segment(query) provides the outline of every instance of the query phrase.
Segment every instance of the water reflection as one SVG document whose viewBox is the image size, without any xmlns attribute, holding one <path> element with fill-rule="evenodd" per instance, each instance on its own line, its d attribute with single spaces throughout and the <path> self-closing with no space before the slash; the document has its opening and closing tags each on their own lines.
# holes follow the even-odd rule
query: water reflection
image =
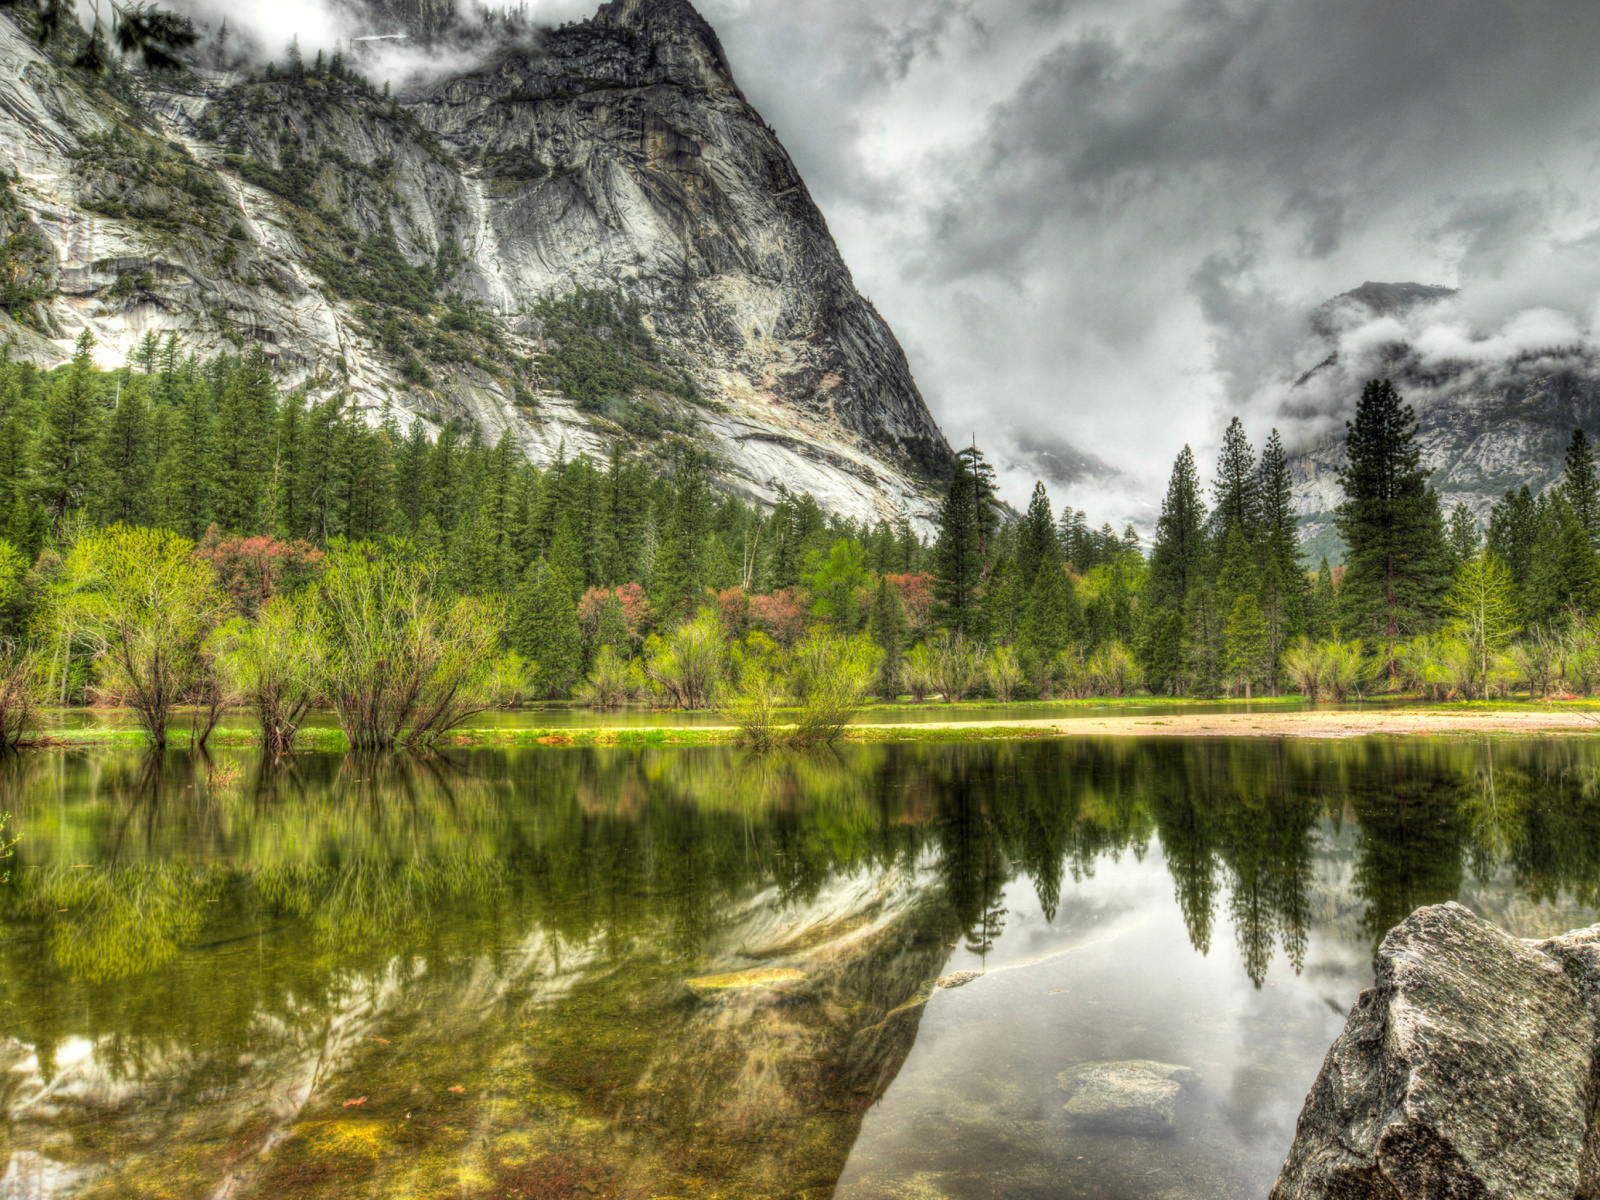
<svg viewBox="0 0 1600 1200">
<path fill-rule="evenodd" d="M 946 1150 L 960 1159 L 918 1194 L 990 1196 L 1001 1180 L 1043 1194 L 1154 1194 L 1151 1172 L 1191 1195 L 1259 1194 L 1282 1153 L 1299 1100 L 1382 932 L 1417 905 L 1459 897 L 1523 935 L 1592 920 L 1600 873 L 1600 752 L 1581 741 L 1481 744 L 1118 741 L 851 746 L 826 754 L 753 757 L 731 750 L 483 750 L 446 758 L 63 753 L 0 762 L 0 787 L 23 835 L 0 917 L 0 1195 L 471 1196 L 894 1195 Z M 1118 1056 L 1192 1060 L 1214 1084 L 1180 1137 L 1162 1150 L 1065 1130 L 1050 1080 L 1071 1061 Z M 989 972 L 959 992 L 932 985 L 955 967 Z M 731 975 L 721 992 L 684 983 Z"/>
</svg>

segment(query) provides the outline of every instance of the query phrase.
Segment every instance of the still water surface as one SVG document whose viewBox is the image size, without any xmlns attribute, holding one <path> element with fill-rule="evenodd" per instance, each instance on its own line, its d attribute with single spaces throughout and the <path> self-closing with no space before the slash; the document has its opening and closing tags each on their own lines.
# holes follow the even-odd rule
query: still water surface
<svg viewBox="0 0 1600 1200">
<path fill-rule="evenodd" d="M 1304 1094 L 1370 970 L 1375 941 L 1413 907 L 1454 897 L 1526 937 L 1592 922 L 1600 879 L 1600 743 L 1106 741 L 851 746 L 820 755 L 756 757 L 728 748 L 476 751 L 426 759 L 299 755 L 275 765 L 248 753 L 51 752 L 0 763 L 0 796 L 22 838 L 0 897 L 0 1197 L 746 1197 L 1091 1198 L 1264 1196 L 1282 1159 Z M 1149 1058 L 1198 1071 L 1165 1138 L 1074 1126 L 1056 1076 L 1082 1062 Z M 769 986 L 715 989 L 685 981 L 751 970 Z M 955 971 L 982 972 L 961 987 L 933 986 Z"/>
</svg>

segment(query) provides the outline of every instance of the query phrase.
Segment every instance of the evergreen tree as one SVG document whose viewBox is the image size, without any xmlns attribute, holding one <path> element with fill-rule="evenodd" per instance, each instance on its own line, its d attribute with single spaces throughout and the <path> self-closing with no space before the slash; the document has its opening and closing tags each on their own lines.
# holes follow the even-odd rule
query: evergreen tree
<svg viewBox="0 0 1600 1200">
<path fill-rule="evenodd" d="M 981 620 L 979 599 L 985 571 L 985 519 L 982 510 L 990 507 L 993 492 L 984 473 L 988 468 L 974 450 L 960 453 L 938 521 L 938 537 L 933 550 L 934 596 L 934 620 L 942 627 L 969 637 L 976 636 Z"/>
<path fill-rule="evenodd" d="M 1243 690 L 1247 699 L 1251 698 L 1253 685 L 1261 679 L 1265 670 L 1267 647 L 1267 628 L 1259 605 L 1253 595 L 1247 592 L 1236 597 L 1229 611 L 1224 638 L 1224 651 L 1226 678 L 1231 691 Z"/>
<path fill-rule="evenodd" d="M 539 560 L 528 568 L 518 589 L 513 607 L 510 640 L 514 648 L 533 663 L 532 679 L 534 692 L 549 698 L 565 696 L 577 681 L 581 659 L 581 631 L 578 620 L 572 583 L 547 563 Z"/>
<path fill-rule="evenodd" d="M 1480 685 L 1488 680 L 1490 655 L 1498 653 L 1518 630 L 1518 604 L 1513 582 L 1505 564 L 1489 550 L 1474 555 L 1464 564 L 1456 578 L 1449 600 L 1458 632 L 1467 640 L 1479 661 Z"/>
<path fill-rule="evenodd" d="M 1580 526 L 1593 545 L 1600 549 L 1600 476 L 1597 472 L 1592 450 L 1582 429 L 1577 427 L 1572 433 L 1564 459 L 1565 476 L 1562 491 Z"/>
<path fill-rule="evenodd" d="M 213 446 L 216 493 L 215 516 L 224 533 L 252 534 L 260 531 L 262 520 L 262 504 L 268 477 L 269 436 L 276 416 L 276 391 L 264 351 L 258 345 L 245 354 L 227 376 L 221 395 Z"/>
<path fill-rule="evenodd" d="M 1036 482 L 1028 508 L 1022 519 L 1017 535 L 1017 579 L 1024 595 L 1030 592 L 1038 571 L 1047 566 L 1059 565 L 1061 558 L 1060 544 L 1056 531 L 1055 520 L 1047 493 L 1042 482 Z"/>
<path fill-rule="evenodd" d="M 885 702 L 892 702 L 899 697 L 907 624 L 899 591 L 880 575 L 868 622 L 868 635 L 882 653 L 877 680 L 877 692 Z"/>
<path fill-rule="evenodd" d="M 305 397 L 303 392 L 296 392 L 287 397 L 281 406 L 272 439 L 267 518 L 278 535 L 293 539 L 305 536 L 307 519 L 301 486 L 303 467 Z"/>
<path fill-rule="evenodd" d="M 303 460 L 300 489 L 308 535 L 312 540 L 324 542 L 344 534 L 351 480 L 342 396 L 336 395 L 310 406 L 304 421 Z"/>
<path fill-rule="evenodd" d="M 1037 574 L 1028 594 L 1018 641 L 1026 671 L 1035 678 L 1047 679 L 1059 653 L 1082 639 L 1084 620 L 1081 605 L 1063 565 L 1043 569 Z"/>
<path fill-rule="evenodd" d="M 672 505 L 654 574 L 653 609 L 658 626 L 665 627 L 693 617 L 701 605 L 704 594 L 703 580 L 709 524 L 709 502 L 703 468 L 697 458 L 686 453 L 680 461 L 674 481 Z"/>
<path fill-rule="evenodd" d="M 1569 606 L 1585 613 L 1596 612 L 1597 591 L 1600 587 L 1600 558 L 1562 492 L 1558 490 L 1540 498 L 1535 507 L 1535 534 L 1529 566 L 1519 597 L 1522 624 L 1548 626 L 1557 621 Z"/>
<path fill-rule="evenodd" d="M 1175 461 L 1157 527 L 1150 562 L 1148 594 L 1151 605 L 1157 608 L 1182 610 L 1190 588 L 1198 579 L 1204 565 L 1206 510 L 1202 499 L 1192 450 L 1186 445 Z"/>
<path fill-rule="evenodd" d="M 404 534 L 415 534 L 419 528 L 423 517 L 431 508 L 426 484 L 431 447 L 425 423 L 420 419 L 413 418 L 396 455 L 395 476 L 404 483 L 397 491 L 396 522 L 398 531 Z"/>
<path fill-rule="evenodd" d="M 1216 504 L 1212 517 L 1212 534 L 1220 544 L 1235 526 L 1239 529 L 1247 542 L 1254 539 L 1261 513 L 1258 475 L 1255 457 L 1238 417 L 1234 417 L 1225 433 L 1213 488 Z"/>
<path fill-rule="evenodd" d="M 152 517 L 150 496 L 153 468 L 150 440 L 150 419 L 143 395 L 143 381 L 129 378 L 121 388 L 114 409 L 105 423 L 99 447 L 99 494 L 95 509 L 96 518 L 105 524 L 145 525 Z"/>
<path fill-rule="evenodd" d="M 1516 491 L 1509 490 L 1491 507 L 1489 526 L 1486 541 L 1487 548 L 1509 568 L 1526 608 L 1526 589 L 1531 581 L 1535 546 L 1540 531 L 1537 505 L 1526 484 Z"/>
<path fill-rule="evenodd" d="M 1335 625 L 1337 596 L 1330 567 L 1326 556 L 1323 556 L 1311 589 L 1306 622 L 1306 635 L 1314 640 L 1324 640 L 1335 637 Z"/>
<path fill-rule="evenodd" d="M 1208 583 L 1191 588 L 1184 615 L 1184 654 L 1187 690 L 1192 695 L 1213 696 L 1220 690 L 1223 674 L 1223 620 L 1217 605 L 1216 593 Z"/>
<path fill-rule="evenodd" d="M 1449 516 L 1446 531 L 1447 560 L 1450 573 L 1453 577 L 1459 569 L 1476 554 L 1482 539 L 1477 519 L 1463 501 L 1458 503 Z"/>
<path fill-rule="evenodd" d="M 198 542 L 212 520 L 213 484 L 211 445 L 212 419 L 210 395 L 204 380 L 196 376 L 174 373 L 177 401 L 167 449 L 157 468 L 157 487 L 160 524 Z"/>
<path fill-rule="evenodd" d="M 50 388 L 45 401 L 35 458 L 36 494 L 52 522 L 83 506 L 94 484 L 98 466 L 95 450 L 103 415 L 95 397 L 97 374 L 90 355 L 95 341 L 87 329 L 78 337 L 72 362 L 66 373 Z"/>
<path fill-rule="evenodd" d="M 1354 421 L 1347 424 L 1347 461 L 1339 476 L 1346 497 L 1334 516 L 1337 529 L 1348 548 L 1347 571 L 1339 593 L 1345 631 L 1373 638 L 1383 644 L 1391 673 L 1394 669 L 1393 648 L 1400 639 L 1429 628 L 1441 613 L 1448 584 L 1442 522 L 1437 494 L 1427 485 L 1427 472 L 1421 468 L 1414 415 L 1388 380 L 1369 382 L 1363 390 Z"/>
</svg>

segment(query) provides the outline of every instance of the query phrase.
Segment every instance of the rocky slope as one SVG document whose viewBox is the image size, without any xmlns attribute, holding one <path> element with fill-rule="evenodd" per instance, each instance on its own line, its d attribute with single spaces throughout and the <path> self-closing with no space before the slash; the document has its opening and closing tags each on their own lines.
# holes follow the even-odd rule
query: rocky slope
<svg viewBox="0 0 1600 1200">
<path fill-rule="evenodd" d="M 1560 478 L 1564 452 L 1573 428 L 1582 426 L 1592 438 L 1600 429 L 1600 361 L 1581 347 L 1514 347 L 1451 338 L 1441 350 L 1435 331 L 1453 326 L 1452 290 L 1424 285 L 1368 283 L 1322 306 L 1312 317 L 1306 357 L 1315 362 L 1297 378 L 1280 415 L 1306 431 L 1291 462 L 1303 531 L 1315 553 L 1339 549 L 1331 528 L 1331 509 L 1343 499 L 1336 476 L 1344 461 L 1344 426 L 1366 379 L 1390 377 L 1417 413 L 1423 458 L 1447 511 L 1463 501 L 1486 523 L 1490 506 L 1509 488 L 1545 489 Z"/>
<path fill-rule="evenodd" d="M 591 20 L 500 45 L 482 68 L 392 100 L 350 73 L 284 70 L 276 79 L 207 72 L 181 80 L 88 79 L 51 61 L 0 16 L 0 164 L 13 179 L 0 204 L 7 284 L 0 336 L 34 359 L 59 361 L 82 326 L 95 331 L 104 361 L 120 361 L 148 330 L 177 331 L 200 354 L 263 342 L 289 377 L 323 393 L 343 388 L 375 420 L 389 404 L 433 422 L 466 418 L 491 441 L 508 429 L 535 461 L 622 444 L 629 454 L 666 458 L 686 441 L 704 452 L 729 490 L 770 501 L 780 485 L 813 492 L 827 508 L 859 517 L 925 516 L 949 449 L 923 403 L 893 332 L 856 289 L 821 216 L 781 144 L 740 93 L 715 33 L 685 0 L 611 0 Z M 413 23 L 442 5 L 394 3 L 383 11 Z"/>
</svg>

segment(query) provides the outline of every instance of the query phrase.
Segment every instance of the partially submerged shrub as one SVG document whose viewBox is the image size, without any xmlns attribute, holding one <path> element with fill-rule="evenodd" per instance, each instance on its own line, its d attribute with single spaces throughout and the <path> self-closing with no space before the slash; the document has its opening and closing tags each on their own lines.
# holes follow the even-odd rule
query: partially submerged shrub
<svg viewBox="0 0 1600 1200">
<path fill-rule="evenodd" d="M 345 545 L 329 553 L 329 566 L 318 592 L 324 639 L 320 689 L 334 708 L 353 749 L 426 745 L 493 702 L 497 685 L 495 659 L 506 618 L 499 604 L 472 596 L 450 599 L 442 593 L 434 562 L 381 558 L 370 545 Z"/>
<path fill-rule="evenodd" d="M 663 637 L 652 638 L 647 644 L 644 670 L 652 686 L 663 699 L 674 707 L 691 710 L 709 708 L 723 679 L 725 650 L 720 619 L 715 611 L 704 609 L 694 620 L 684 623 Z"/>
<path fill-rule="evenodd" d="M 812 674 L 799 712 L 795 739 L 804 743 L 832 742 L 837 740 L 853 715 L 866 701 L 873 687 L 883 652 L 866 637 L 841 638 L 815 629 L 795 652 L 811 659 Z"/>
<path fill-rule="evenodd" d="M 1125 696 L 1138 686 L 1142 678 L 1140 669 L 1132 654 L 1122 642 L 1114 641 L 1094 652 L 1087 665 L 1088 673 L 1093 684 L 1101 693 L 1117 697 Z"/>
<path fill-rule="evenodd" d="M 44 686 L 39 653 L 8 641 L 0 644 L 0 752 L 15 749 L 32 727 L 43 696 Z"/>
<path fill-rule="evenodd" d="M 578 686 L 574 694 L 579 703 L 599 708 L 619 707 L 634 698 L 634 680 L 629 668 L 630 664 L 610 645 L 602 645 L 596 656 L 593 668 L 585 681 Z"/>
<path fill-rule="evenodd" d="M 118 525 L 81 538 L 68 554 L 64 575 L 71 590 L 66 606 L 68 623 L 91 639 L 106 670 L 108 684 L 124 695 L 155 748 L 166 747 L 171 709 L 195 682 L 206 640 L 222 618 L 227 604 L 208 564 L 194 556 L 192 543 L 168 531 Z"/>
<path fill-rule="evenodd" d="M 325 650 L 321 610 L 315 596 L 286 597 L 281 595 L 270 598 L 262 606 L 255 622 L 242 631 L 233 642 L 230 655 L 239 693 L 257 716 L 262 744 L 270 753 L 281 754 L 290 751 L 306 716 L 317 700 Z"/>
</svg>

